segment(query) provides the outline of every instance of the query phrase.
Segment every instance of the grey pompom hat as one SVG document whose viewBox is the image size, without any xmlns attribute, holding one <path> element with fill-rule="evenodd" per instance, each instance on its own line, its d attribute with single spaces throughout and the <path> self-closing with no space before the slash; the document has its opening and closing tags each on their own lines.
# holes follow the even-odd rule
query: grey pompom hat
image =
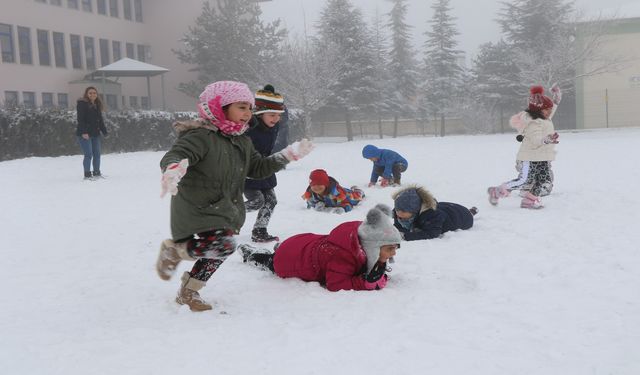
<svg viewBox="0 0 640 375">
<path fill-rule="evenodd" d="M 380 253 L 380 247 L 386 245 L 400 244 L 401 240 L 400 232 L 394 227 L 391 215 L 391 208 L 383 204 L 378 204 L 368 212 L 365 220 L 360 225 L 358 229 L 358 234 L 361 245 L 367 256 L 367 273 L 369 273 L 376 263 Z"/>
</svg>

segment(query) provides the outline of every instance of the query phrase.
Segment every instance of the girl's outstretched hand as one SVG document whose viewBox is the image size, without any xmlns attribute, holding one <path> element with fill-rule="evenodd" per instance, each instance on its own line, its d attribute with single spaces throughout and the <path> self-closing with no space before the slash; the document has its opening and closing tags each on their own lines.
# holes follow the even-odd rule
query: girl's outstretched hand
<svg viewBox="0 0 640 375">
<path fill-rule="evenodd" d="M 302 141 L 297 141 L 290 145 L 282 151 L 282 153 L 288 161 L 295 161 L 301 159 L 307 155 L 313 150 L 314 146 L 310 140 L 304 139 L 300 140 Z"/>
<path fill-rule="evenodd" d="M 184 158 L 178 163 L 173 163 L 169 164 L 163 173 L 161 181 L 161 199 L 168 192 L 172 195 L 176 195 L 178 191 L 178 184 L 181 179 L 186 173 L 189 164 L 188 159 Z"/>
</svg>

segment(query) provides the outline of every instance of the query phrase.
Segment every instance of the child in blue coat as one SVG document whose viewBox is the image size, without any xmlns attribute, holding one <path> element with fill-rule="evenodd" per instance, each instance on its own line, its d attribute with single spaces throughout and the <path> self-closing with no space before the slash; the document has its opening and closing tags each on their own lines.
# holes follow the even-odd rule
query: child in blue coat
<svg viewBox="0 0 640 375">
<path fill-rule="evenodd" d="M 369 186 L 370 187 L 374 186 L 377 182 L 379 177 L 382 176 L 381 183 L 381 187 L 401 185 L 401 174 L 406 171 L 408 167 L 408 163 L 406 159 L 396 152 L 392 150 L 380 149 L 372 145 L 367 145 L 363 148 L 362 153 L 363 157 L 372 161 L 373 165 Z"/>
</svg>

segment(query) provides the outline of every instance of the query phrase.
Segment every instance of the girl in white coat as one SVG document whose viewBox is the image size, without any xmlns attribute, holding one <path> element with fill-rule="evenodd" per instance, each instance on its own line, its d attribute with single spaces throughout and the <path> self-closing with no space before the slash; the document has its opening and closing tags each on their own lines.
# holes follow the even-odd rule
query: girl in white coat
<svg viewBox="0 0 640 375">
<path fill-rule="evenodd" d="M 528 109 L 513 117 L 511 121 L 518 121 L 525 126 L 522 129 L 522 142 L 516 159 L 522 161 L 522 171 L 519 178 L 504 183 L 498 186 L 488 187 L 489 200 L 491 204 L 497 205 L 499 198 L 506 197 L 513 190 L 518 190 L 528 186 L 531 182 L 530 190 L 523 194 L 521 207 L 537 209 L 544 207 L 539 197 L 544 186 L 552 183 L 550 162 L 555 159 L 555 146 L 558 142 L 559 134 L 555 132 L 553 123 L 550 119 L 554 109 L 554 100 L 544 95 L 544 89 L 540 86 L 533 86 L 530 91 Z"/>
</svg>

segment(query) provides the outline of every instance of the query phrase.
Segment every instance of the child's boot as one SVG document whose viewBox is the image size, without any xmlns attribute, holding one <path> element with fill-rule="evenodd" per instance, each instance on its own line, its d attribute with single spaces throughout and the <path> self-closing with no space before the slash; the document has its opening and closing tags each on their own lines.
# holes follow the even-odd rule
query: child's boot
<svg viewBox="0 0 640 375">
<path fill-rule="evenodd" d="M 279 241 L 279 237 L 270 235 L 267 231 L 266 228 L 254 228 L 252 231 L 252 241 L 262 243 L 275 241 Z"/>
<path fill-rule="evenodd" d="M 84 174 L 84 180 L 93 180 L 93 177 L 91 172 L 89 171 L 85 171 Z"/>
<path fill-rule="evenodd" d="M 488 187 L 487 191 L 489 195 L 489 202 L 493 205 L 497 205 L 498 203 L 499 198 L 507 197 L 509 194 L 509 192 L 504 185 L 499 185 L 501 186 L 492 187 Z"/>
<path fill-rule="evenodd" d="M 187 251 L 187 242 L 175 243 L 172 239 L 167 239 L 162 242 L 156 265 L 157 272 L 160 278 L 164 280 L 169 280 L 174 274 L 177 267 L 181 260 L 196 260 L 190 256 Z"/>
<path fill-rule="evenodd" d="M 526 193 L 521 202 L 521 208 L 535 209 L 539 209 L 544 207 L 541 202 L 540 198 L 536 196 L 529 192 L 526 192 Z"/>
<path fill-rule="evenodd" d="M 479 211 L 477 207 L 474 206 L 469 209 L 469 210 L 473 217 L 474 216 L 479 212 Z"/>
<path fill-rule="evenodd" d="M 176 302 L 181 305 L 188 305 L 191 311 L 197 311 L 195 312 L 210 310 L 212 309 L 212 305 L 204 301 L 199 294 L 198 291 L 206 285 L 206 282 L 194 278 L 190 276 L 189 272 L 184 272 L 184 273 L 181 279 L 182 283 L 176 298 Z"/>
</svg>

